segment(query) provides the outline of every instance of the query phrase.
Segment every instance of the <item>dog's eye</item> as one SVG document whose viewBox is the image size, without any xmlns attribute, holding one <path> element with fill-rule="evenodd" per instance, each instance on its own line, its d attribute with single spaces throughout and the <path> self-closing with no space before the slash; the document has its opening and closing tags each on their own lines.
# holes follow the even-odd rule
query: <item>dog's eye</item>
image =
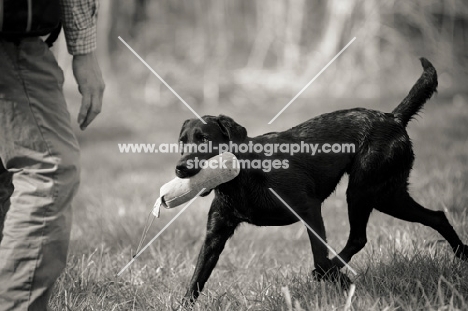
<svg viewBox="0 0 468 311">
<path fill-rule="evenodd" d="M 208 141 L 209 141 L 207 136 L 201 133 L 197 133 L 195 137 L 199 142 L 204 143 L 208 143 Z"/>
</svg>

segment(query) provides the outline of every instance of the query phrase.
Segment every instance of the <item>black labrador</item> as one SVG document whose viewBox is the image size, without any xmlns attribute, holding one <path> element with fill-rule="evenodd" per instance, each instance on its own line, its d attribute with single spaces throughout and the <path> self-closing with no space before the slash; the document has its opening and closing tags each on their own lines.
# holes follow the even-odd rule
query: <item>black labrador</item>
<svg viewBox="0 0 468 311">
<path fill-rule="evenodd" d="M 321 204 L 333 191 L 344 174 L 349 174 L 349 182 L 346 194 L 349 214 L 350 232 L 347 244 L 337 257 L 329 259 L 327 247 L 308 229 L 315 267 L 313 274 L 316 278 L 337 282 L 346 287 L 351 280 L 339 270 L 366 244 L 366 228 L 369 216 L 374 208 L 384 213 L 406 221 L 417 222 L 437 230 L 449 243 L 457 257 L 468 261 L 468 246 L 464 245 L 442 211 L 433 211 L 425 208 L 413 200 L 408 191 L 408 179 L 414 159 L 411 142 L 405 128 L 409 122 L 436 90 L 438 84 L 436 70 L 428 60 L 421 58 L 423 73 L 404 100 L 390 113 L 360 108 L 338 111 L 320 115 L 283 132 L 274 132 L 248 138 L 246 129 L 227 116 L 204 116 L 205 124 L 198 119 L 191 119 L 184 122 L 180 134 L 180 143 L 185 144 L 213 144 L 212 152 L 199 152 L 183 153 L 176 167 L 176 175 L 181 178 L 188 178 L 196 174 L 201 169 L 187 163 L 196 159 L 207 159 L 217 154 L 216 147 L 231 142 L 235 144 L 287 144 L 304 142 L 321 144 L 352 143 L 355 147 L 355 153 L 317 153 L 313 156 L 309 153 L 298 153 L 292 156 L 288 153 L 276 152 L 272 155 L 252 152 L 234 152 L 238 159 L 246 161 L 273 159 L 288 162 L 288 168 L 280 167 L 267 172 L 262 169 L 242 169 L 236 178 L 215 188 L 215 196 L 208 215 L 207 234 L 199 255 L 195 270 L 184 299 L 184 305 L 191 305 L 196 300 L 215 266 L 227 240 L 232 236 L 237 226 L 243 222 L 259 226 L 280 226 L 293 224 L 299 220 L 268 188 L 272 189 L 325 241 L 325 229 L 321 214 Z"/>
</svg>

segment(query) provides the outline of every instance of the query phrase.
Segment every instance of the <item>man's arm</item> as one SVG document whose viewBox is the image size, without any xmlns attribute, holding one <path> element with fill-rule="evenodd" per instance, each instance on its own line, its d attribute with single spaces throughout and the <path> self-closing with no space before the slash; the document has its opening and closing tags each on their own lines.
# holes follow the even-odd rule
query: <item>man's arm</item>
<svg viewBox="0 0 468 311">
<path fill-rule="evenodd" d="M 60 0 L 62 16 L 62 23 L 69 53 L 73 56 L 73 62 L 72 66 L 74 75 L 78 85 L 79 90 L 82 95 L 82 103 L 78 117 L 78 122 L 82 131 L 88 126 L 101 111 L 103 93 L 105 86 L 102 78 L 102 74 L 94 51 L 97 45 L 97 24 L 98 2 L 95 0 Z"/>
</svg>

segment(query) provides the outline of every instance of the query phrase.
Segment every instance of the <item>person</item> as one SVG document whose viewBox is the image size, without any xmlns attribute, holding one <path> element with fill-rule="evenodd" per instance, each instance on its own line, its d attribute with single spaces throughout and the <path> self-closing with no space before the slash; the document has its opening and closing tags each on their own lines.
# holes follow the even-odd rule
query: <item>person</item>
<svg viewBox="0 0 468 311">
<path fill-rule="evenodd" d="M 70 236 L 72 216 L 71 203 L 79 184 L 80 165 L 78 144 L 73 131 L 62 88 L 64 80 L 63 74 L 48 46 L 39 36 L 30 34 L 2 36 L 2 15 L 0 17 L 0 209 L 0 310 L 47 310 L 49 298 L 55 282 L 65 267 Z M 96 43 L 97 4 L 96 0 L 57 0 L 58 12 L 64 30 L 69 53 L 73 55 L 72 68 L 82 99 L 78 120 L 81 130 L 85 130 L 101 110 L 104 84 L 95 53 Z M 6 0 L 3 4 L 6 13 L 8 2 L 11 6 L 29 1 Z M 4 30 L 7 19 L 3 19 Z"/>
</svg>

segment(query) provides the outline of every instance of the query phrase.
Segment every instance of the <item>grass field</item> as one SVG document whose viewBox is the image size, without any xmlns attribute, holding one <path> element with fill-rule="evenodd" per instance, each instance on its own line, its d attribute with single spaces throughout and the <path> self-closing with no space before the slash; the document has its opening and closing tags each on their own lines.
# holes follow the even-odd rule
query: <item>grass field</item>
<svg viewBox="0 0 468 311">
<path fill-rule="evenodd" d="M 86 133 L 79 133 L 82 150 L 82 184 L 74 205 L 74 224 L 67 267 L 57 284 L 51 303 L 53 310 L 172 310 L 177 307 L 193 271 L 196 258 L 205 234 L 206 217 L 212 196 L 197 199 L 179 219 L 120 277 L 115 276 L 134 255 L 147 216 L 162 184 L 173 178 L 173 171 L 178 155 L 146 154 L 119 154 L 117 143 L 129 142 L 146 143 L 175 142 L 182 122 L 193 115 L 184 108 L 163 110 L 130 100 L 126 105 L 108 100 L 100 118 Z M 368 226 L 368 245 L 349 263 L 359 274 L 344 270 L 356 284 L 356 291 L 351 310 L 468 310 L 468 263 L 455 260 L 447 244 L 436 232 L 421 225 L 402 222 L 374 211 Z M 335 285 L 312 281 L 313 261 L 307 234 L 301 224 L 285 227 L 259 228 L 243 224 L 227 245 L 194 310 L 343 310 L 347 299 Z M 415 149 L 416 161 L 411 177 L 411 194 L 422 205 L 435 210 L 445 210 L 450 221 L 464 241 L 468 241 L 468 107 L 437 97 L 429 102 L 421 116 L 411 122 L 408 129 Z M 266 100 L 273 103 L 261 111 L 247 106 L 206 110 L 198 109 L 200 114 L 228 114 L 248 129 L 250 137 L 267 131 L 285 129 L 320 113 L 357 106 L 390 111 L 401 99 L 362 102 L 342 99 L 335 102 L 299 99 L 272 125 L 266 124 L 289 99 Z M 344 178 L 331 198 L 324 202 L 323 210 L 329 244 L 339 251 L 347 241 L 348 229 L 345 195 L 347 182 Z M 162 218 L 155 220 L 147 241 L 178 213 L 179 209 L 162 210 Z M 287 304 L 287 291 L 293 306 Z"/>
</svg>

